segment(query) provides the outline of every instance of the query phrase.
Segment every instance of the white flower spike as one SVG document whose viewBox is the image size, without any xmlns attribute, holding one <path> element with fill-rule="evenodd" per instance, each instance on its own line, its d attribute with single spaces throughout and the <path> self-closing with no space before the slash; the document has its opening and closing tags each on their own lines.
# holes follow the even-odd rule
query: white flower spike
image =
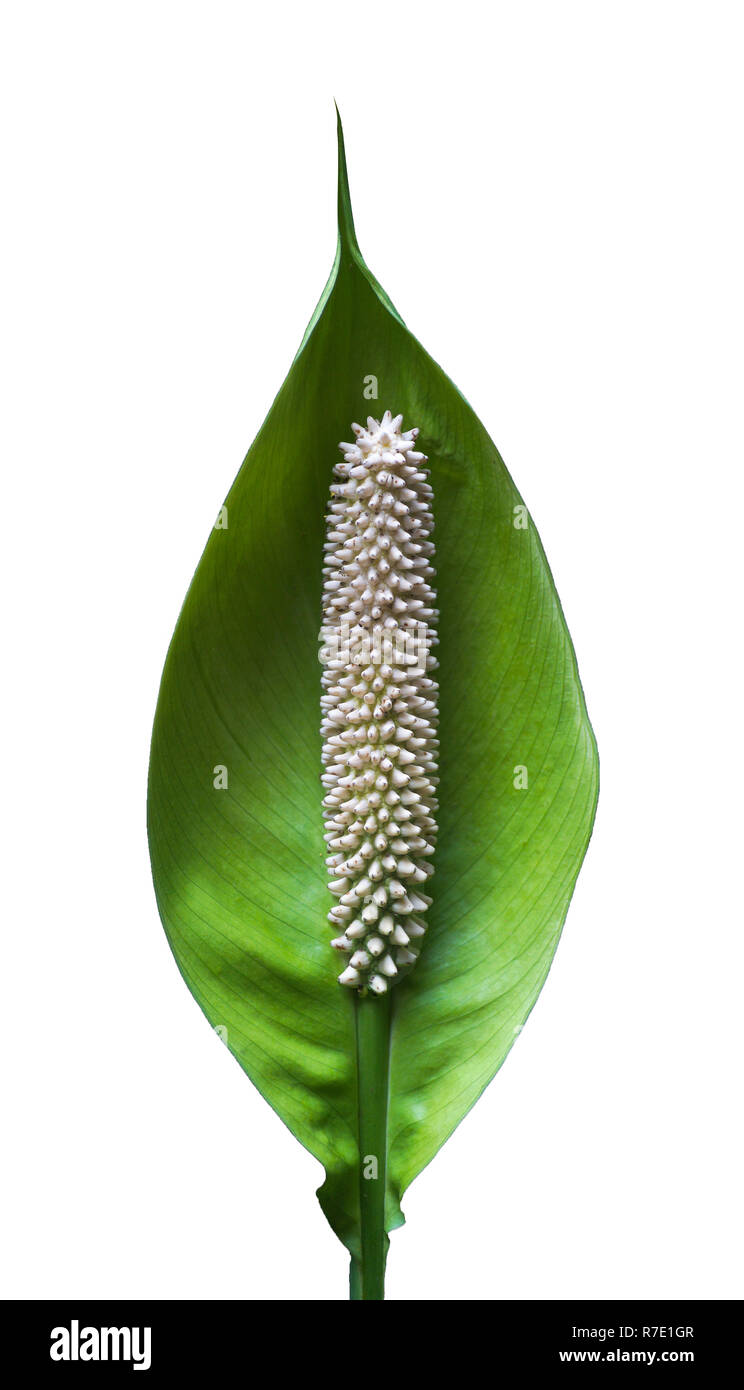
<svg viewBox="0 0 744 1390">
<path fill-rule="evenodd" d="M 334 470 L 340 481 L 331 487 L 324 566 L 322 713 L 324 807 L 330 888 L 337 900 L 328 917 L 337 933 L 331 944 L 349 960 L 338 982 L 361 993 L 381 995 L 414 965 L 426 931 L 424 915 L 432 900 L 422 889 L 433 872 L 431 861 L 436 842 L 438 720 L 435 646 L 437 614 L 434 588 L 432 491 L 425 456 L 415 450 L 416 428 L 402 433 L 402 416 L 386 411 L 380 422 L 370 417 L 365 428 L 354 424 L 355 443 L 339 445 L 345 458 Z"/>
</svg>

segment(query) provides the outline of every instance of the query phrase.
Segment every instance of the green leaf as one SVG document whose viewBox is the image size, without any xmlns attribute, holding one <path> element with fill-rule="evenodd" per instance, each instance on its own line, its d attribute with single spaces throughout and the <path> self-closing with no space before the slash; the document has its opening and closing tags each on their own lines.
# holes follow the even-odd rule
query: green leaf
<svg viewBox="0 0 744 1390">
<path fill-rule="evenodd" d="M 545 981 L 592 827 L 597 791 L 597 756 L 569 635 L 539 537 L 493 442 L 460 393 L 407 329 L 361 258 L 354 231 L 339 122 L 339 245 L 332 273 L 293 365 L 226 499 L 225 525 L 213 530 L 184 603 L 166 660 L 153 731 L 147 821 L 156 895 L 169 942 L 188 987 L 252 1081 L 298 1139 L 327 1169 L 319 1197 L 329 1222 L 352 1254 L 352 1296 L 380 1298 L 388 1231 L 402 1222 L 401 1195 L 459 1123 L 503 1062 Z M 416 968 L 383 999 L 361 999 L 336 985 L 337 958 L 331 949 L 320 786 L 319 642 L 324 517 L 339 439 L 348 438 L 350 422 L 388 407 L 419 427 L 433 482 L 438 597 L 441 764 L 439 833 L 429 930 Z M 363 399 L 363 380 L 372 373 L 379 383 L 379 409 Z M 364 1179 L 361 1162 L 371 1153 L 380 1161 L 378 1181 Z"/>
</svg>

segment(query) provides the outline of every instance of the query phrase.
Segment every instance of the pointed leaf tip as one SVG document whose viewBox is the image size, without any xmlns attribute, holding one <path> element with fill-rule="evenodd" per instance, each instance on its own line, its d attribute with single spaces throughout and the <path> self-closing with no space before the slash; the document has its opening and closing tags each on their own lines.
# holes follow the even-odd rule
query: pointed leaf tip
<svg viewBox="0 0 744 1390">
<path fill-rule="evenodd" d="M 356 235 L 350 198 L 342 121 L 337 103 L 334 102 L 337 118 L 338 164 L 338 230 L 341 249 L 361 254 Z"/>
</svg>

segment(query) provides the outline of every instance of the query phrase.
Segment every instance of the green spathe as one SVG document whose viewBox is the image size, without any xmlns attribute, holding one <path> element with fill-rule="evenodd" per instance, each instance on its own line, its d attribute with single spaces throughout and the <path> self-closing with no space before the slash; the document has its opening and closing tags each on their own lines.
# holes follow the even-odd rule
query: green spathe
<svg viewBox="0 0 744 1390">
<path fill-rule="evenodd" d="M 493 442 L 465 400 L 404 325 L 361 259 L 354 231 L 339 127 L 339 244 L 332 274 L 287 378 L 226 499 L 229 527 L 213 529 L 181 612 L 163 674 L 152 740 L 148 824 L 157 902 L 171 947 L 188 986 L 247 1074 L 294 1134 L 327 1170 L 319 1198 L 329 1222 L 353 1256 L 353 1296 L 381 1298 L 387 1232 L 402 1222 L 401 1195 L 459 1123 L 504 1061 L 539 993 L 550 965 L 592 827 L 597 791 L 597 756 L 569 635 L 537 532 Z M 440 777 L 435 889 L 425 946 L 415 969 L 385 1000 L 359 1000 L 338 987 L 328 935 L 320 775 L 318 634 L 325 502 L 338 443 L 352 420 L 367 416 L 364 393 L 374 376 L 382 399 L 418 425 L 436 500 L 436 585 L 439 599 Z M 364 1178 L 364 1164 L 374 1155 L 378 1177 Z M 454 294 L 456 286 L 440 273 L 440 293 Z M 217 766 L 227 770 L 224 788 L 213 785 Z"/>
</svg>

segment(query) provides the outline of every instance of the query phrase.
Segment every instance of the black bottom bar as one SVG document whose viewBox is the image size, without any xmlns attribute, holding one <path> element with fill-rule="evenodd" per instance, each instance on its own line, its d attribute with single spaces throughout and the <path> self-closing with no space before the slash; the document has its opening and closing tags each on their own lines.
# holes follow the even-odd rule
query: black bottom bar
<svg viewBox="0 0 744 1390">
<path fill-rule="evenodd" d="M 376 1310 L 351 1304 L 329 1306 L 312 1302 L 268 1305 L 260 1302 L 80 1301 L 8 1302 L 2 1305 L 3 1345 L 31 1375 L 55 1379 L 135 1376 L 151 1382 L 183 1372 L 193 1379 L 237 1371 L 249 1381 L 275 1373 L 283 1379 L 296 1367 L 305 1375 L 325 1373 L 348 1384 L 358 1368 L 385 1378 L 392 1362 L 401 1373 L 407 1361 L 419 1384 L 429 1364 L 442 1375 L 445 1361 L 463 1377 L 483 1377 L 484 1363 L 496 1381 L 501 1367 L 522 1373 L 566 1370 L 587 1377 L 610 1368 L 621 1379 L 626 1369 L 673 1372 L 684 1378 L 735 1367 L 742 1338 L 742 1301 L 579 1302 L 575 1301 L 387 1304 Z M 389 1331 L 402 1334 L 390 1343 Z"/>
</svg>

